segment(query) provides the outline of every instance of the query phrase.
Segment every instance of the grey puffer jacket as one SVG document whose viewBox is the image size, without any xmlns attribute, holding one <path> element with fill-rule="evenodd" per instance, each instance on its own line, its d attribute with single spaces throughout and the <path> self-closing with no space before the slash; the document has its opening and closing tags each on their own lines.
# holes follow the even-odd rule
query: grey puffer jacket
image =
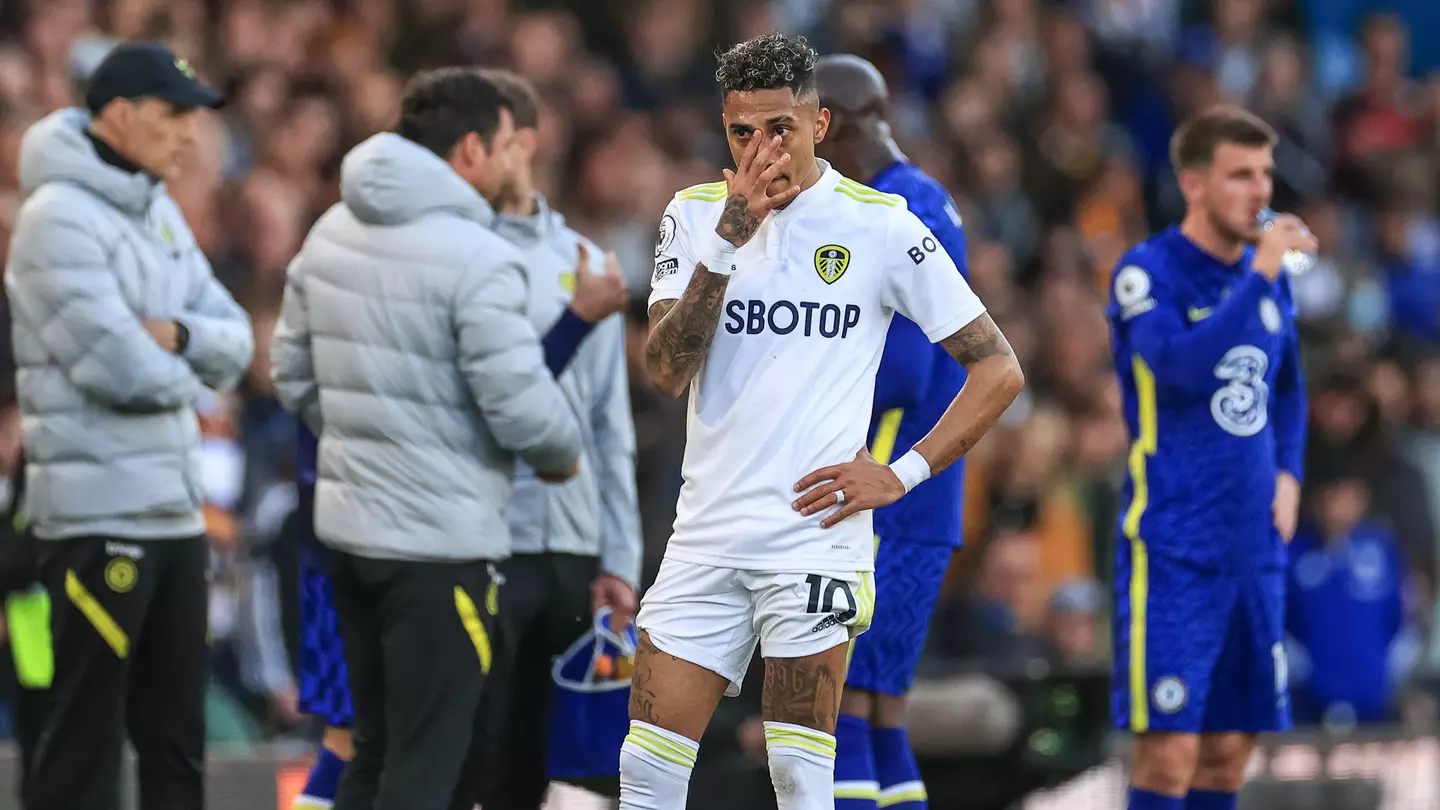
<svg viewBox="0 0 1440 810">
<path fill-rule="evenodd" d="M 342 201 L 321 217 L 292 265 L 271 355 L 278 397 L 320 437 L 314 527 L 323 543 L 360 557 L 415 560 L 502 559 L 511 552 L 507 518 L 516 456 L 544 472 L 572 468 L 582 448 L 576 417 L 544 363 L 539 339 L 526 314 L 528 291 L 518 251 L 491 230 L 494 214 L 483 198 L 434 153 L 393 133 L 370 138 L 346 155 L 341 172 Z"/>
<path fill-rule="evenodd" d="M 161 184 L 143 173 L 130 173 L 102 161 L 88 135 L 89 115 L 79 108 L 56 112 L 32 126 L 21 141 L 20 178 L 24 200 L 16 221 L 5 277 L 12 313 L 18 391 L 27 457 L 27 489 L 22 509 L 38 537 L 48 540 L 98 534 L 137 540 L 193 536 L 203 532 L 198 421 L 192 404 L 203 388 L 224 389 L 235 385 L 249 364 L 253 350 L 250 319 L 216 280 L 182 215 Z M 174 319 L 186 325 L 191 337 L 183 356 L 163 350 L 142 326 L 146 319 Z"/>
</svg>

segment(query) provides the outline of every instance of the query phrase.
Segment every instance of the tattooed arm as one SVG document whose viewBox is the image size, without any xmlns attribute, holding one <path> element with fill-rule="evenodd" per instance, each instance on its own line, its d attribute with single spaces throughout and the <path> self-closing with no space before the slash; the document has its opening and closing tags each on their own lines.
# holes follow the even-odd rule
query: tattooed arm
<svg viewBox="0 0 1440 810">
<path fill-rule="evenodd" d="M 649 310 L 650 329 L 645 352 L 648 376 L 657 389 L 670 396 L 682 394 L 704 361 L 715 335 L 733 265 L 711 269 L 706 266 L 708 257 L 696 263 L 688 284 L 679 299 L 656 301 Z M 711 255 L 733 258 L 733 251 L 745 245 L 756 232 L 769 211 L 788 203 L 800 192 L 796 184 L 774 195 L 767 194 L 767 186 L 789 162 L 789 155 L 781 153 L 781 137 L 766 140 L 756 135 L 751 140 L 735 172 L 725 170 L 728 195 L 715 231 L 717 241 L 711 244 Z M 715 252 L 716 245 L 724 250 Z"/>
<path fill-rule="evenodd" d="M 698 264 L 681 298 L 656 302 L 649 310 L 650 327 L 645 349 L 646 366 L 652 385 L 669 396 L 678 396 L 684 392 L 705 358 L 715 335 L 730 276 L 709 272 L 703 264 Z"/>
<path fill-rule="evenodd" d="M 934 475 L 949 466 L 970 450 L 998 419 L 1022 389 L 1025 380 L 1012 349 L 987 312 L 983 313 L 941 342 L 951 356 L 966 367 L 969 376 L 964 385 L 932 430 L 911 449 Z M 800 494 L 791 506 L 805 516 L 839 506 L 820 522 L 827 529 L 858 512 L 889 505 L 905 495 L 908 489 L 893 465 L 880 464 L 863 447 L 852 461 L 819 469 L 797 482 L 794 490 Z M 844 490 L 843 504 L 835 493 Z"/>
<path fill-rule="evenodd" d="M 952 464 L 970 450 L 993 425 L 1018 395 L 1024 384 L 1024 375 L 1008 342 L 987 312 L 941 342 L 949 354 L 967 369 L 967 378 L 962 389 L 934 427 L 914 448 L 930 463 L 932 471 L 937 472 Z"/>
</svg>

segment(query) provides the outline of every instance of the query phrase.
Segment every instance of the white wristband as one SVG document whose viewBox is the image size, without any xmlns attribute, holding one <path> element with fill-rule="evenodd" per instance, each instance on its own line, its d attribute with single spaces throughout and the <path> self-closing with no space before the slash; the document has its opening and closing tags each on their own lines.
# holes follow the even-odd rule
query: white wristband
<svg viewBox="0 0 1440 810">
<path fill-rule="evenodd" d="M 929 462 L 917 451 L 912 449 L 889 466 L 905 487 L 907 493 L 919 484 L 930 478 L 932 474 Z"/>
<path fill-rule="evenodd" d="M 732 274 L 736 268 L 734 259 L 737 249 L 731 242 L 716 234 L 712 238 L 707 252 L 703 262 L 706 269 L 710 272 L 728 276 Z"/>
</svg>

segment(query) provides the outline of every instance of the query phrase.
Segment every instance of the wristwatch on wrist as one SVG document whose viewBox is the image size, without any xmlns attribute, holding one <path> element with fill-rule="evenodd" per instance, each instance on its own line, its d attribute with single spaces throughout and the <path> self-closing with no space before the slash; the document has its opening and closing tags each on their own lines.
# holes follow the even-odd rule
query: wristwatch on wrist
<svg viewBox="0 0 1440 810">
<path fill-rule="evenodd" d="M 175 322 L 177 330 L 175 355 L 183 355 L 187 349 L 190 336 L 190 332 L 187 326 L 183 323 L 177 320 Z"/>
</svg>

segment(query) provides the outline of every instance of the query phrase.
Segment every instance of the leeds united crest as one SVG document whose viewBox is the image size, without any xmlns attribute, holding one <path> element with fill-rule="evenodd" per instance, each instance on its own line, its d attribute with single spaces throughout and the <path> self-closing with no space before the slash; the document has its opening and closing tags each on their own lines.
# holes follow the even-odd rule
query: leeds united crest
<svg viewBox="0 0 1440 810">
<path fill-rule="evenodd" d="M 820 278 L 828 284 L 832 284 L 844 274 L 850 262 L 850 251 L 841 245 L 829 244 L 817 249 L 814 256 L 814 262 L 815 268 Z"/>
</svg>

